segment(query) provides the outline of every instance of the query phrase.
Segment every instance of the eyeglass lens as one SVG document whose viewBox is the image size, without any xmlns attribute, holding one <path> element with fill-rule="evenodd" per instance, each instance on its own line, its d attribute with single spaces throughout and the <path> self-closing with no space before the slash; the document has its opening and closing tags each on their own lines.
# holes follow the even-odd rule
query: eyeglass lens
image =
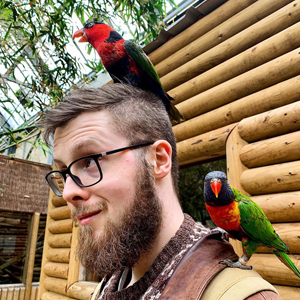
<svg viewBox="0 0 300 300">
<path fill-rule="evenodd" d="M 70 172 L 74 181 L 80 186 L 89 186 L 94 184 L 101 180 L 102 177 L 101 172 L 96 162 L 93 158 L 83 158 L 74 162 L 70 167 Z M 60 172 L 52 172 L 47 178 L 48 181 L 52 189 L 56 195 L 61 196 L 63 191 L 64 183 L 64 178 Z"/>
</svg>

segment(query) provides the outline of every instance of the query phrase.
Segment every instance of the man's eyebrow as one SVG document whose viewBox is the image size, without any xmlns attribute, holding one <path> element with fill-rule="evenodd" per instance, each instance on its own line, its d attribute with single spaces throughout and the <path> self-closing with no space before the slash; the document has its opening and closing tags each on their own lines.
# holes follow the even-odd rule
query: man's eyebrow
<svg viewBox="0 0 300 300">
<path fill-rule="evenodd" d="M 81 142 L 74 145 L 70 148 L 70 153 L 74 156 L 76 155 L 78 151 L 82 150 L 82 148 L 84 148 L 92 146 L 97 146 L 98 149 L 100 146 L 98 142 L 93 139 L 88 139 L 86 140 Z M 99 150 L 98 152 L 100 152 Z"/>
</svg>

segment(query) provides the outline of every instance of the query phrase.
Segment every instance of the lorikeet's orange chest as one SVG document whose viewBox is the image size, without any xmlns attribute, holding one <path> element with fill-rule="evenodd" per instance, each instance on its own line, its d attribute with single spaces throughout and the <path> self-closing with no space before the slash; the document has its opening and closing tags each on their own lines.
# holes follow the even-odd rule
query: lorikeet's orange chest
<svg viewBox="0 0 300 300">
<path fill-rule="evenodd" d="M 206 204 L 206 207 L 211 217 L 213 222 L 219 227 L 227 231 L 234 231 L 239 230 L 240 226 L 240 214 L 239 212 L 238 203 L 234 201 L 230 204 L 225 206 L 220 207 L 216 206 L 211 206 Z"/>
</svg>

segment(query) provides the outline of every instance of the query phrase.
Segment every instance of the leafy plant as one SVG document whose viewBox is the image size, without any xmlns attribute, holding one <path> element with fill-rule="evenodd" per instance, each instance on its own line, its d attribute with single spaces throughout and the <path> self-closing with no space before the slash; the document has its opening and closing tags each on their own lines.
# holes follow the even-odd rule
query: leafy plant
<svg viewBox="0 0 300 300">
<path fill-rule="evenodd" d="M 125 23 L 136 41 L 142 40 L 146 43 L 154 39 L 162 27 L 161 21 L 165 14 L 166 0 L 131 0 L 127 1 L 115 0 L 81 0 L 77 1 L 69 0 L 64 1 L 58 0 L 1 0 L 0 5 L 0 63 L 5 69 L 4 73 L 0 72 L 0 106 L 7 114 L 24 122 L 19 130 L 25 134 L 30 133 L 24 129 L 33 126 L 45 110 L 56 105 L 73 86 L 79 82 L 88 82 L 94 79 L 96 73 L 104 71 L 99 58 L 95 61 L 86 59 L 82 64 L 68 49 L 68 45 L 72 41 L 71 36 L 75 30 L 74 19 L 80 20 L 83 25 L 88 19 L 96 17 L 110 23 L 116 30 L 120 30 L 115 22 L 117 18 Z M 15 145 L 13 134 L 3 125 L 0 132 L 0 153 L 8 144 Z M 90 71 L 87 75 L 82 72 L 83 65 Z M 168 1 L 174 5 L 173 0 Z"/>
</svg>

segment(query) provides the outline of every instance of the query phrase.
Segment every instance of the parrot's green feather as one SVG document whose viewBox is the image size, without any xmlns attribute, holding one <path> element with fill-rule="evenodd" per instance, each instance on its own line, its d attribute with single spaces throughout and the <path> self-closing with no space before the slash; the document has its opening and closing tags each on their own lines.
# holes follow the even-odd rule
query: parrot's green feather
<svg viewBox="0 0 300 300">
<path fill-rule="evenodd" d="M 274 230 L 273 227 L 260 207 L 253 201 L 248 197 L 244 195 L 238 191 L 232 188 L 234 194 L 235 200 L 238 204 L 240 213 L 240 225 L 250 238 L 254 240 L 259 244 L 282 251 L 289 252 L 288 248 L 280 238 Z"/>
<path fill-rule="evenodd" d="M 282 251 L 278 251 L 274 250 L 273 252 L 279 259 L 282 262 L 297 275 L 300 277 L 300 271 L 298 269 L 291 260 L 286 253 Z"/>
<path fill-rule="evenodd" d="M 136 63 L 138 67 L 139 67 L 145 72 L 155 81 L 161 85 L 159 77 L 153 65 L 146 54 L 143 52 L 142 48 L 133 42 L 128 40 L 124 41 L 124 46 L 127 52 L 133 59 Z"/>
</svg>

